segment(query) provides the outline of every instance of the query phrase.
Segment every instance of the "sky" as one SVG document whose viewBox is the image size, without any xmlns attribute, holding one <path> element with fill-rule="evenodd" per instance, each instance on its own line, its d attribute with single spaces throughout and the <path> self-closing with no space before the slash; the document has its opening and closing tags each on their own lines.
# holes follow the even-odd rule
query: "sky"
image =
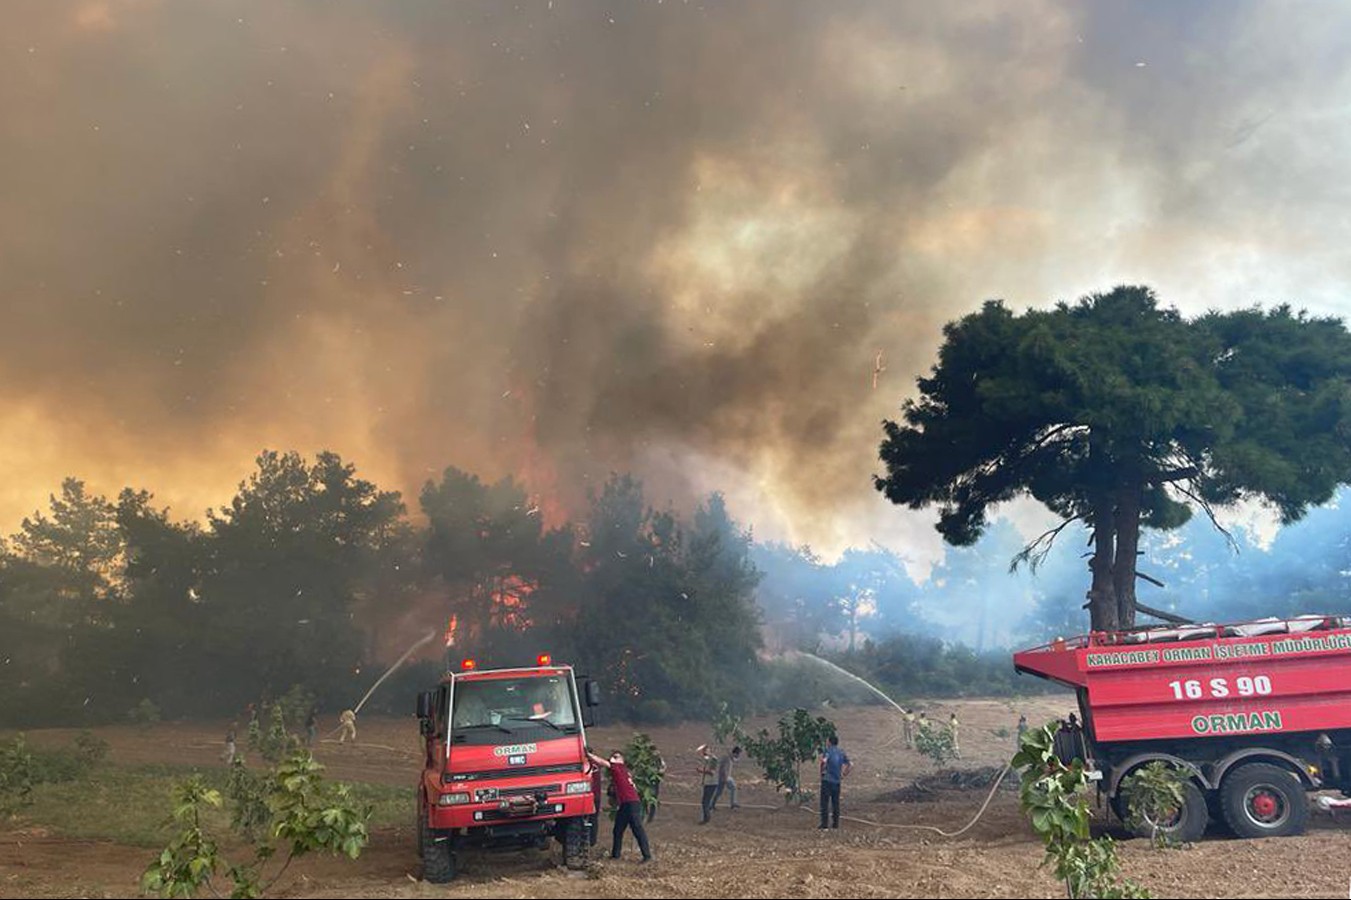
<svg viewBox="0 0 1351 900">
<path fill-rule="evenodd" d="M 640 474 L 653 501 L 685 507 L 715 488 L 758 537 L 810 543 L 827 556 L 876 539 L 922 569 L 941 551 L 932 514 L 891 508 L 871 487 L 883 418 L 894 418 L 934 359 L 943 324 L 996 297 L 1022 309 L 1143 282 L 1186 314 L 1285 301 L 1319 314 L 1350 313 L 1351 67 L 1345 67 L 1351 8 L 1278 3 L 680 2 L 163 2 L 159 0 L 7 0 L 0 46 L 0 532 L 11 531 L 71 474 L 106 493 L 143 486 L 182 518 L 226 502 L 262 448 L 338 451 L 368 477 L 409 497 L 449 464 L 492 478 L 516 475 L 561 518 L 613 470 Z"/>
</svg>

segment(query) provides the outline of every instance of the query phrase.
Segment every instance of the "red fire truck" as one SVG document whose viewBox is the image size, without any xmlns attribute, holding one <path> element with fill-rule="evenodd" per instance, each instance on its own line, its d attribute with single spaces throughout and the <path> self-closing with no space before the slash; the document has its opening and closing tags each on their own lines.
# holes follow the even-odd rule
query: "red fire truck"
<svg viewBox="0 0 1351 900">
<path fill-rule="evenodd" d="M 1227 625 L 1207 624 L 1155 627 L 1065 639 L 1014 654 L 1015 669 L 1074 688 L 1083 722 L 1064 722 L 1056 744 L 1062 759 L 1081 757 L 1119 817 L 1123 812 L 1121 783 L 1133 770 L 1153 760 L 1163 760 L 1190 773 L 1185 806 L 1171 822 L 1157 824 L 1162 832 L 1182 842 L 1200 838 L 1211 817 L 1222 820 L 1240 837 L 1282 836 L 1302 832 L 1310 811 L 1305 791 L 1332 789 L 1351 793 L 1351 618 L 1308 616 L 1285 620 L 1265 620 Z"/>
<path fill-rule="evenodd" d="M 562 845 L 565 864 L 572 869 L 584 867 L 597 812 L 592 786 L 592 769 L 585 752 L 585 727 L 600 699 L 597 683 L 583 679 L 580 693 L 572 667 L 553 664 L 548 655 L 540 655 L 532 667 L 481 670 L 473 658 L 462 661 L 459 671 L 445 675 L 436 690 L 418 695 L 417 711 L 425 741 L 424 769 L 417 790 L 418 845 L 425 881 L 441 883 L 455 878 L 457 851 L 467 847 L 508 848 L 547 847 L 551 839 Z"/>
</svg>

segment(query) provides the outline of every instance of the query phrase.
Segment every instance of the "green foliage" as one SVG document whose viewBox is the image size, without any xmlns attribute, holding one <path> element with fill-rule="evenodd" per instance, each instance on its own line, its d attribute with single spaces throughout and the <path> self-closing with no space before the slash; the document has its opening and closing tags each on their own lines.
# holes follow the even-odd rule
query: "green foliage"
<svg viewBox="0 0 1351 900">
<path fill-rule="evenodd" d="M 636 733 L 630 741 L 622 750 L 625 762 L 632 778 L 644 810 L 655 808 L 658 804 L 658 794 L 659 786 L 664 776 L 662 769 L 662 758 L 651 738 L 645 733 Z"/>
<path fill-rule="evenodd" d="M 917 752 L 929 759 L 938 767 L 958 757 L 956 742 L 953 732 L 947 725 L 939 725 L 935 723 L 927 723 L 915 729 L 914 746 Z"/>
<path fill-rule="evenodd" d="M 272 819 L 272 811 L 269 801 L 269 785 L 266 777 L 248 769 L 241 753 L 231 762 L 223 794 L 230 802 L 230 827 L 252 844 L 265 838 Z"/>
<path fill-rule="evenodd" d="M 161 719 L 161 711 L 155 703 L 147 698 L 143 698 L 133 707 L 128 711 L 127 716 L 132 723 L 145 727 L 158 723 Z"/>
<path fill-rule="evenodd" d="M 729 517 L 721 497 L 713 494 L 696 512 L 691 523 L 683 523 L 672 514 L 648 507 L 640 483 L 630 477 L 613 477 L 592 500 L 583 542 L 579 543 L 577 563 L 581 573 L 575 662 L 608 685 L 607 701 L 620 717 L 654 713 L 650 700 L 668 703 L 674 716 L 706 716 L 722 701 L 739 710 L 751 707 L 756 699 L 761 641 L 753 594 L 759 575 L 750 561 L 750 535 Z"/>
<path fill-rule="evenodd" d="M 1185 803 L 1184 788 L 1190 778 L 1186 772 L 1161 760 L 1156 760 L 1134 770 L 1122 782 L 1121 788 L 1125 798 L 1129 825 L 1140 830 L 1150 829 L 1152 843 L 1158 848 L 1167 844 L 1157 829 L 1180 814 Z"/>
<path fill-rule="evenodd" d="M 310 713 L 316 707 L 316 698 L 313 692 L 303 684 L 294 684 L 288 690 L 273 706 L 281 711 L 284 728 L 296 734 L 301 732 Z"/>
<path fill-rule="evenodd" d="M 1089 804 L 1085 794 L 1087 780 L 1081 759 L 1066 767 L 1054 754 L 1054 742 L 1059 723 L 1054 721 L 1045 726 L 1027 730 L 1010 765 L 1020 771 L 1020 805 L 1047 849 L 1043 865 L 1054 863 L 1055 876 L 1064 881 L 1070 898 L 1149 898 L 1149 892 L 1121 875 L 1114 842 L 1109 837 L 1091 838 Z"/>
<path fill-rule="evenodd" d="M 742 718 L 731 713 L 726 702 L 718 704 L 718 711 L 710 724 L 715 744 L 726 744 L 731 738 L 741 736 L 742 732 L 741 728 Z"/>
<path fill-rule="evenodd" d="M 1090 601 L 1094 629 L 1133 624 L 1136 558 L 1141 528 L 1171 529 L 1186 523 L 1194 505 L 1229 504 L 1245 497 L 1264 497 L 1292 522 L 1351 479 L 1351 405 L 1345 401 L 1351 372 L 1351 335 L 1338 319 L 1313 319 L 1282 306 L 1267 313 L 1256 309 L 1186 320 L 1174 309 L 1162 308 L 1149 288 L 1124 286 L 1071 303 L 1017 314 L 991 300 L 980 310 L 946 326 L 937 366 L 918 382 L 920 396 L 904 404 L 904 423 L 886 422 L 881 454 L 887 472 L 875 484 L 891 501 L 915 508 L 938 506 L 939 530 L 950 544 L 969 545 L 986 529 L 989 509 L 1022 495 L 1031 495 L 1064 519 L 1091 521 L 1095 534 Z M 1050 541 L 1035 542 L 1022 557 L 1036 565 Z"/>
<path fill-rule="evenodd" d="M 147 868 L 142 877 L 142 890 L 164 897 L 192 897 L 208 884 L 222 862 L 216 842 L 207 836 L 203 827 L 202 816 L 204 808 L 219 808 L 222 802 L 221 793 L 207 787 L 198 775 L 178 784 L 173 795 L 172 819 L 181 826 L 181 831 Z"/>
<path fill-rule="evenodd" d="M 77 735 L 74 742 L 79 760 L 86 767 L 96 767 L 103 763 L 110 753 L 110 746 L 108 742 L 97 736 L 91 730 L 83 729 Z"/>
<path fill-rule="evenodd" d="M 835 725 L 824 717 L 811 717 L 805 709 L 799 708 L 779 719 L 777 737 L 764 728 L 753 736 L 738 732 L 738 741 L 748 757 L 760 766 L 766 779 L 777 788 L 785 792 L 790 802 L 806 803 L 812 795 L 803 785 L 801 769 L 804 762 L 816 760 L 830 737 L 836 734 Z"/>
<path fill-rule="evenodd" d="M 149 865 L 142 878 L 143 890 L 164 897 L 191 897 L 204 887 L 216 893 L 211 881 L 223 868 L 232 883 L 231 897 L 262 897 L 295 858 L 318 851 L 355 859 L 367 844 L 370 809 L 355 802 L 347 785 L 327 785 L 322 778 L 323 767 L 306 751 L 297 751 L 279 763 L 265 779 L 252 779 L 239 764 L 232 772 L 228 793 L 234 802 L 247 808 L 232 810 L 231 823 L 253 852 L 251 861 L 231 864 L 220 852 L 217 841 L 208 834 L 203 819 L 204 810 L 223 806 L 222 791 L 208 788 L 199 775 L 182 782 L 175 788 L 173 816 L 181 831 Z"/>
<path fill-rule="evenodd" d="M 8 742 L 0 744 L 0 816 L 7 816 L 29 803 L 34 786 L 37 780 L 33 756 L 28 750 L 23 734 L 19 734 Z"/>
</svg>

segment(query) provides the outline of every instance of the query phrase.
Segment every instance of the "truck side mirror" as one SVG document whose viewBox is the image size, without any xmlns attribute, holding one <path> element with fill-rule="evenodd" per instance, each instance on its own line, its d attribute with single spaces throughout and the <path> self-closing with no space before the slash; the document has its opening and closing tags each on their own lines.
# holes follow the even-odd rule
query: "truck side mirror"
<svg viewBox="0 0 1351 900">
<path fill-rule="evenodd" d="M 423 720 L 432 718 L 433 700 L 433 692 L 420 692 L 417 697 L 417 717 Z"/>
<path fill-rule="evenodd" d="M 601 705 L 601 695 L 599 683 L 593 680 L 586 680 L 584 688 L 586 706 L 591 707 L 595 707 Z"/>
</svg>

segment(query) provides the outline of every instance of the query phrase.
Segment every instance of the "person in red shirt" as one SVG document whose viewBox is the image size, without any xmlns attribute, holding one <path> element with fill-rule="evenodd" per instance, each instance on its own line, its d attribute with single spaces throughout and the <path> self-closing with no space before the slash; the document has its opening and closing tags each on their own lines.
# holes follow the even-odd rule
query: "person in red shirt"
<svg viewBox="0 0 1351 900">
<path fill-rule="evenodd" d="M 648 862 L 652 858 L 642 819 L 642 809 L 639 795 L 621 753 L 615 750 L 608 760 L 592 753 L 588 753 L 591 763 L 609 769 L 615 791 L 618 809 L 615 818 L 611 859 L 620 859 L 624 833 L 626 827 L 631 830 L 639 846 L 643 862 Z"/>
</svg>

